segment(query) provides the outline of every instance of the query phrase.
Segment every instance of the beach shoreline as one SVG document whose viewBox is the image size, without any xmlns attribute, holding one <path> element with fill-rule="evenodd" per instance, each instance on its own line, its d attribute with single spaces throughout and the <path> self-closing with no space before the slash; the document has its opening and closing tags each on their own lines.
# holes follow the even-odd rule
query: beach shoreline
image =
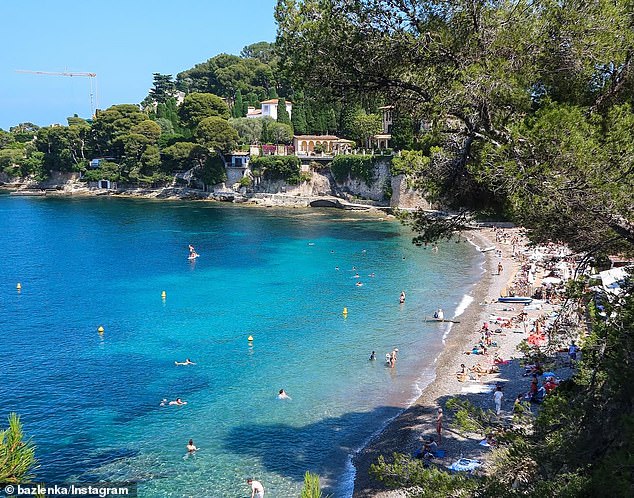
<svg viewBox="0 0 634 498">
<path fill-rule="evenodd" d="M 379 455 L 389 457 L 395 452 L 410 454 L 420 447 L 421 435 L 436 436 L 435 423 L 436 411 L 449 398 L 460 394 L 467 383 L 460 383 L 455 376 L 462 362 L 471 367 L 479 358 L 463 354 L 476 342 L 480 332 L 480 324 L 487 319 L 490 312 L 500 307 L 496 300 L 518 269 L 520 263 L 513 257 L 511 248 L 497 242 L 493 230 L 484 228 L 468 232 L 468 240 L 478 248 L 494 246 L 501 251 L 501 256 L 495 251 L 484 252 L 483 274 L 469 294 L 474 299 L 460 316 L 460 323 L 455 323 L 447 336 L 445 346 L 437 359 L 434 379 L 427 385 L 418 399 L 390 422 L 361 449 L 353 457 L 355 476 L 353 497 L 392 497 L 403 496 L 399 491 L 390 491 L 378 481 L 369 475 L 370 465 L 375 463 Z M 447 462 L 455 457 L 473 455 L 473 441 L 468 441 L 454 433 L 446 434 L 448 422 L 445 412 L 443 440 L 441 446 L 447 453 Z M 506 359 L 517 354 L 515 350 L 523 335 L 516 334 L 506 341 L 500 355 Z M 498 263 L 502 264 L 502 274 L 497 274 Z M 506 400 L 507 404 L 512 402 L 510 392 Z M 515 361 L 514 369 L 520 368 Z"/>
</svg>

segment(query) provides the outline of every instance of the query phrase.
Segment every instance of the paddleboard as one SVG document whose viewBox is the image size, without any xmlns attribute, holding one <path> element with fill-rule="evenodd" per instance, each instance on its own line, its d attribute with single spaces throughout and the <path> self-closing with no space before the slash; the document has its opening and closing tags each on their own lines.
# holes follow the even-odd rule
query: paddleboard
<svg viewBox="0 0 634 498">
<path fill-rule="evenodd" d="M 439 319 L 431 317 L 429 317 L 425 319 L 425 322 L 444 322 L 455 323 L 459 323 L 461 322 L 457 320 L 447 319 Z"/>
</svg>

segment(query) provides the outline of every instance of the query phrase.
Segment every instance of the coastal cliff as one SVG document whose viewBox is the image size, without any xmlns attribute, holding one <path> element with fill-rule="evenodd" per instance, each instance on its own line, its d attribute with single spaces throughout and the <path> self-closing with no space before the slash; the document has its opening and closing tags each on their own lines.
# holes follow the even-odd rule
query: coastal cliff
<svg viewBox="0 0 634 498">
<path fill-rule="evenodd" d="M 426 200 L 421 192 L 412 187 L 410 179 L 404 174 L 393 176 L 390 171 L 390 162 L 388 158 L 380 158 L 374 162 L 369 180 L 349 174 L 341 181 L 336 180 L 329 165 L 320 167 L 309 166 L 303 171 L 302 180 L 296 185 L 280 179 L 257 178 L 252 187 L 247 188 L 236 183 L 229 185 L 223 183 L 201 189 L 178 185 L 174 181 L 171 185 L 159 186 L 132 185 L 110 182 L 103 185 L 99 182 L 84 182 L 79 173 L 64 173 L 56 172 L 44 181 L 19 178 L 3 178 L 4 188 L 22 195 L 53 195 L 57 196 L 104 195 L 167 199 L 212 200 L 228 202 L 251 202 L 255 204 L 295 207 L 307 207 L 311 205 L 330 205 L 337 207 L 361 206 L 400 209 L 433 209 L 432 204 Z M 313 203 L 319 199 L 329 201 L 325 204 Z"/>
</svg>

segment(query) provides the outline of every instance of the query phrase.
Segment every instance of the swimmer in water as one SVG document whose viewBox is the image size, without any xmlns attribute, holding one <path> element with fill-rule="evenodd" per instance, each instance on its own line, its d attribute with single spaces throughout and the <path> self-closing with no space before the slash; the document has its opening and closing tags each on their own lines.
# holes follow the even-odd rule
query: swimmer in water
<svg viewBox="0 0 634 498">
<path fill-rule="evenodd" d="M 358 287 L 364 286 L 363 285 L 363 283 L 359 281 L 354 284 Z"/>
<path fill-rule="evenodd" d="M 278 399 L 292 399 L 285 391 L 284 389 L 280 389 L 277 396 Z"/>
<path fill-rule="evenodd" d="M 375 351 L 372 351 L 370 357 L 369 356 L 369 361 L 373 361 L 376 360 L 376 356 Z"/>
<path fill-rule="evenodd" d="M 358 273 L 356 274 L 351 278 L 353 278 L 357 279 L 361 277 L 360 276 Z"/>
<path fill-rule="evenodd" d="M 339 271 L 339 266 L 336 266 L 335 269 L 337 271 Z"/>
<path fill-rule="evenodd" d="M 188 453 L 193 453 L 197 451 L 198 449 L 194 444 L 192 439 L 191 438 L 186 446 Z"/>
<path fill-rule="evenodd" d="M 169 401 L 168 405 L 178 405 L 176 406 L 186 405 L 187 403 L 186 401 L 182 401 L 181 398 L 177 398 L 177 399 L 173 401 Z"/>
<path fill-rule="evenodd" d="M 374 276 L 375 278 L 375 273 L 374 272 L 368 275 L 368 276 L 373 278 Z"/>
<path fill-rule="evenodd" d="M 193 362 L 188 358 L 187 357 L 186 361 L 182 362 L 175 361 L 175 365 L 180 366 L 194 365 L 197 364 Z"/>
<path fill-rule="evenodd" d="M 405 301 L 405 293 L 406 292 L 402 291 L 399 298 L 399 301 L 402 305 Z"/>
</svg>

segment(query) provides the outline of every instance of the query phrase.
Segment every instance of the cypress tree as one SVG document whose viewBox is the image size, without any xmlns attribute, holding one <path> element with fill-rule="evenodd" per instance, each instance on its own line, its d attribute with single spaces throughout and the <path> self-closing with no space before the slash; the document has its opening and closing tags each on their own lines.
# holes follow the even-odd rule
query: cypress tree
<svg viewBox="0 0 634 498">
<path fill-rule="evenodd" d="M 242 94 L 240 89 L 236 91 L 233 107 L 232 110 L 232 117 L 237 118 L 244 117 L 243 109 L 244 105 Z"/>
<path fill-rule="evenodd" d="M 286 102 L 285 98 L 278 98 L 277 120 L 278 122 L 291 125 L 291 120 L 289 115 L 286 109 Z"/>
<path fill-rule="evenodd" d="M 277 99 L 278 97 L 278 95 L 276 89 L 273 87 L 268 90 L 268 99 Z"/>
<path fill-rule="evenodd" d="M 291 123 L 294 129 L 295 133 L 299 135 L 303 135 L 308 133 L 306 118 L 306 114 L 304 98 L 302 92 L 296 92 L 293 99 L 293 108 L 291 116 Z"/>
</svg>

